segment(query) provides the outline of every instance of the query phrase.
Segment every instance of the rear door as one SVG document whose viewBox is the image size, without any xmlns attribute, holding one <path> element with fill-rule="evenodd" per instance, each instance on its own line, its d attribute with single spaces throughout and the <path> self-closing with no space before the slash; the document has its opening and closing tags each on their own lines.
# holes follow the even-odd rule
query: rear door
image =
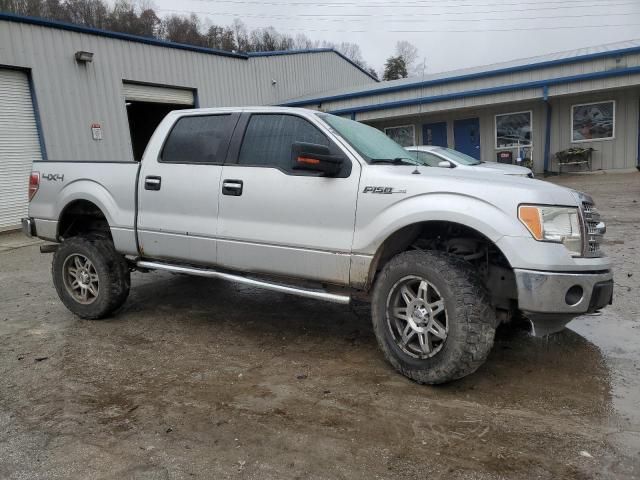
<svg viewBox="0 0 640 480">
<path fill-rule="evenodd" d="M 143 257 L 212 264 L 216 263 L 216 238 L 218 210 L 218 195 L 223 162 L 228 150 L 229 140 L 240 115 L 233 113 L 182 116 L 172 125 L 164 143 L 165 135 L 157 131 L 146 150 L 158 152 L 157 158 L 145 155 L 141 168 L 138 189 L 138 206 L 137 231 L 140 250 Z"/>
<path fill-rule="evenodd" d="M 239 122 L 247 126 L 243 136 L 230 151 L 230 162 L 223 167 L 218 230 L 218 262 L 223 266 L 234 269 L 286 275 L 341 284 L 349 283 L 350 254 L 353 236 L 360 165 L 347 159 L 337 177 L 324 177 L 314 172 L 293 171 L 292 167 L 292 145 L 295 141 L 326 145 L 335 153 L 343 153 L 321 128 L 302 116 L 285 113 L 252 113 Z"/>
</svg>

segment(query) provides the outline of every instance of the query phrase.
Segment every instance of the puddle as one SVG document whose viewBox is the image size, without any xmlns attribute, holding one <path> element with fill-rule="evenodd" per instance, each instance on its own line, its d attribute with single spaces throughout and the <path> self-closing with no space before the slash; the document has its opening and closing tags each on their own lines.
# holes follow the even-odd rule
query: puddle
<svg viewBox="0 0 640 480">
<path fill-rule="evenodd" d="M 611 440 L 614 445 L 629 455 L 635 457 L 640 454 L 640 402 L 640 349 L 639 345 L 640 329 L 640 324 L 630 319 L 621 317 L 615 310 L 604 310 L 601 315 L 580 317 L 570 323 L 568 327 L 598 347 L 601 351 L 611 375 L 611 392 L 614 410 L 610 418 Z"/>
</svg>

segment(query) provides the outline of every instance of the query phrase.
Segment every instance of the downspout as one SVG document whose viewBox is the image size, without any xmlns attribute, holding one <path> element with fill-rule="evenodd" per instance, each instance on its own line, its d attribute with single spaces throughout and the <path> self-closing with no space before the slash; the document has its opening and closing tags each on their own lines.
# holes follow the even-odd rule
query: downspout
<svg viewBox="0 0 640 480">
<path fill-rule="evenodd" d="M 549 101 L 549 88 L 547 84 L 543 88 L 543 99 L 545 103 L 546 107 L 546 123 L 545 136 L 544 159 L 544 173 L 545 175 L 549 173 L 550 161 L 550 151 L 551 129 L 551 123 L 552 109 L 551 105 Z"/>
<path fill-rule="evenodd" d="M 637 159 L 637 163 L 636 167 L 639 172 L 640 170 L 640 109 L 639 107 L 638 120 L 638 128 L 637 132 L 638 138 L 638 144 Z M 639 106 L 640 108 L 640 103 Z"/>
</svg>

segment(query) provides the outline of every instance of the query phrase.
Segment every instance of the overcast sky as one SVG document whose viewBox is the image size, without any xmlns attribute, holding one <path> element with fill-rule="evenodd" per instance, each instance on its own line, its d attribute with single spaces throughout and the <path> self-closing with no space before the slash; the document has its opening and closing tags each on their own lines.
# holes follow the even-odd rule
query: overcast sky
<svg viewBox="0 0 640 480">
<path fill-rule="evenodd" d="M 229 24 L 238 17 L 250 28 L 273 26 L 278 30 L 293 35 L 304 33 L 312 39 L 354 42 L 360 44 L 365 60 L 379 72 L 386 58 L 393 53 L 396 40 L 408 40 L 418 47 L 421 59 L 426 58 L 427 74 L 602 44 L 640 38 L 640 0 L 539 0 L 331 0 L 316 2 L 301 0 L 153 0 L 153 4 L 160 15 L 195 12 L 202 18 L 217 24 Z"/>
</svg>

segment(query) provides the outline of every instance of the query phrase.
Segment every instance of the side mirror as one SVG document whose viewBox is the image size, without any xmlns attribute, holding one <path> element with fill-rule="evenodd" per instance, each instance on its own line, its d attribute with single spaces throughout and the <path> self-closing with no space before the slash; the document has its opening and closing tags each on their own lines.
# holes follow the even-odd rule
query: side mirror
<svg viewBox="0 0 640 480">
<path fill-rule="evenodd" d="M 330 148 L 324 145 L 301 142 L 295 142 L 292 146 L 292 166 L 293 170 L 302 170 L 319 172 L 324 174 L 324 176 L 335 176 L 340 172 L 344 159 L 342 155 L 335 155 L 331 154 Z"/>
<path fill-rule="evenodd" d="M 439 161 L 438 166 L 438 167 L 443 168 L 453 168 L 453 166 L 450 161 L 445 160 Z"/>
</svg>

